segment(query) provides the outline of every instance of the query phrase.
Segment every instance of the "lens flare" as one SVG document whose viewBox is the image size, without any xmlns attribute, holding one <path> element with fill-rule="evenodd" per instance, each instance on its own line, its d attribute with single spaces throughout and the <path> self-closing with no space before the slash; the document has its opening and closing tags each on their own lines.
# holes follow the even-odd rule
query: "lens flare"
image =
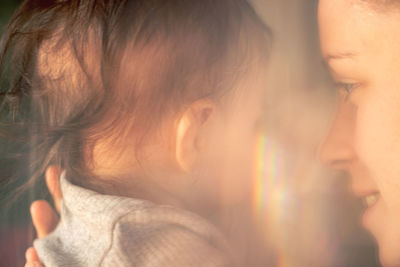
<svg viewBox="0 0 400 267">
<path fill-rule="evenodd" d="M 265 134 L 260 134 L 257 139 L 256 148 L 255 173 L 253 195 L 254 195 L 253 200 L 255 215 L 260 218 L 266 215 L 265 211 L 270 205 L 272 201 L 276 201 L 281 204 L 285 203 L 287 200 L 287 191 L 282 188 L 284 186 L 286 177 L 285 173 L 284 154 L 282 149 L 277 142 L 275 142 Z M 281 209 L 277 209 L 277 212 L 282 211 Z"/>
<path fill-rule="evenodd" d="M 256 157 L 254 169 L 253 208 L 255 221 L 268 242 L 276 249 L 276 253 L 278 257 L 276 267 L 289 267 L 293 266 L 290 262 L 290 257 L 286 256 L 286 247 L 289 233 L 285 229 L 286 222 L 293 211 L 293 202 L 288 185 L 287 164 L 287 160 L 285 152 L 280 144 L 264 133 L 260 133 L 257 139 L 256 146 Z"/>
</svg>

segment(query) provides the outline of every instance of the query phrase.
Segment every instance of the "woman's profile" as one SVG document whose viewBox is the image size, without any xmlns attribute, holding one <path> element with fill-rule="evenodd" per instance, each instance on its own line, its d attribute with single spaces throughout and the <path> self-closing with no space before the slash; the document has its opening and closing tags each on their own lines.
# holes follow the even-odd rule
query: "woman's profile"
<svg viewBox="0 0 400 267">
<path fill-rule="evenodd" d="M 400 154 L 400 82 L 398 72 L 400 61 L 399 37 L 400 33 L 400 10 L 399 1 L 363 0 L 319 0 L 319 21 L 322 51 L 326 62 L 339 90 L 340 102 L 335 122 L 321 152 L 321 157 L 325 163 L 333 169 L 349 172 L 352 192 L 365 203 L 361 224 L 373 234 L 379 246 L 379 257 L 383 266 L 400 266 L 400 164 L 398 163 Z"/>
</svg>

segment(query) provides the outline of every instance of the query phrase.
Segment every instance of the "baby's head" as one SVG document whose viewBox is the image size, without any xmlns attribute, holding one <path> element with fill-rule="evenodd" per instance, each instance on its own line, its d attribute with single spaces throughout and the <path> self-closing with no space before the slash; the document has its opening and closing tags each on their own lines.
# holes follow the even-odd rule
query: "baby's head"
<svg viewBox="0 0 400 267">
<path fill-rule="evenodd" d="M 270 41 L 270 33 L 245 0 L 204 0 L 200 1 L 178 0 L 131 0 L 109 1 L 80 0 L 55 1 L 25 1 L 12 20 L 3 38 L 2 66 L 6 57 L 10 55 L 10 65 L 13 76 L 10 80 L 11 86 L 5 99 L 16 99 L 23 104 L 19 110 L 19 116 L 31 138 L 32 179 L 39 177 L 50 163 L 60 165 L 74 183 L 107 193 L 146 198 L 156 202 L 179 205 L 195 210 L 219 203 L 231 202 L 249 189 L 245 184 L 250 179 L 251 155 L 256 121 L 259 115 Z"/>
</svg>

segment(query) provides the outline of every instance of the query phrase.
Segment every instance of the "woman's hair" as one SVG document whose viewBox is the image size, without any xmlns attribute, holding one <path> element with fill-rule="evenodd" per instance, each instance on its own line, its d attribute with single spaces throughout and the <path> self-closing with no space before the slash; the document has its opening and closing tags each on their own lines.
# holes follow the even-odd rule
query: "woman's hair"
<svg viewBox="0 0 400 267">
<path fill-rule="evenodd" d="M 269 53 L 270 32 L 245 0 L 42 0 L 26 0 L 15 13 L 2 36 L 0 51 L 0 67 L 2 82 L 2 95 L 3 134 L 9 141 L 26 145 L 18 146 L 25 158 L 22 162 L 29 163 L 29 171 L 18 173 L 23 176 L 29 173 L 29 178 L 22 188 L 27 188 L 40 178 L 49 164 L 57 164 L 71 173 L 88 178 L 92 176 L 89 166 L 90 152 L 97 140 L 108 137 L 116 141 L 127 137 L 134 138 L 138 146 L 155 130 L 165 116 L 178 113 L 189 103 L 205 97 L 212 97 L 216 99 L 234 87 L 235 78 L 244 73 L 253 60 Z"/>
</svg>

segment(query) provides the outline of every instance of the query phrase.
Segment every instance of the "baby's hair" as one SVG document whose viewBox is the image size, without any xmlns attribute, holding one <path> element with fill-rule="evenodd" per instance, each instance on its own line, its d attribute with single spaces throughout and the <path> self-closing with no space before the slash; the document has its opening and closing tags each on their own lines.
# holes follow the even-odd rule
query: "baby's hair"
<svg viewBox="0 0 400 267">
<path fill-rule="evenodd" d="M 6 117 L 3 129 L 11 127 L 15 142 L 26 142 L 25 150 L 30 154 L 24 159 L 30 164 L 28 181 L 21 190 L 26 189 L 41 177 L 49 164 L 58 164 L 74 177 L 78 174 L 88 179 L 93 176 L 90 170 L 90 150 L 99 138 L 111 137 L 115 142 L 128 136 L 133 136 L 138 146 L 144 142 L 146 136 L 154 132 L 165 116 L 178 113 L 188 104 L 201 98 L 210 97 L 216 99 L 234 87 L 235 79 L 248 70 L 248 65 L 259 57 L 265 57 L 269 54 L 270 32 L 246 0 L 35 0 L 26 0 L 14 14 L 1 39 L 0 68 L 3 87 L 2 94 L 2 112 Z"/>
</svg>

